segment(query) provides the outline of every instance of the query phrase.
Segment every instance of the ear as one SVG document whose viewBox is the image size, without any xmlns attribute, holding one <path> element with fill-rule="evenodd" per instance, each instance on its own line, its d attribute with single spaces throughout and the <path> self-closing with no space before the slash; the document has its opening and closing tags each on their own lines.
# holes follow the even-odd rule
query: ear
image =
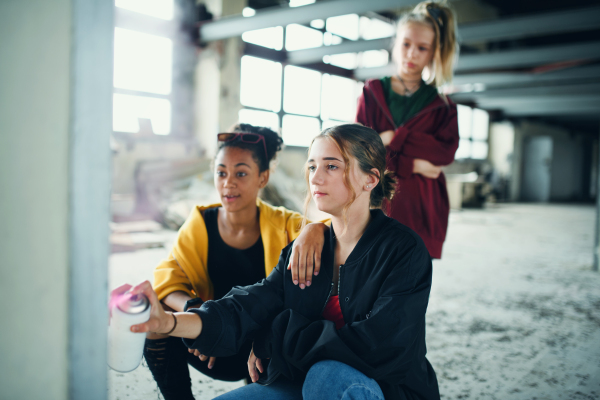
<svg viewBox="0 0 600 400">
<path fill-rule="evenodd" d="M 380 180 L 380 172 L 375 167 L 370 170 L 374 173 L 372 174 L 367 174 L 365 185 L 366 190 L 369 191 L 373 190 L 378 184 Z"/>
<path fill-rule="evenodd" d="M 260 189 L 264 188 L 267 184 L 269 180 L 270 174 L 270 170 L 268 170 L 261 172 L 259 175 L 259 189 Z"/>
</svg>

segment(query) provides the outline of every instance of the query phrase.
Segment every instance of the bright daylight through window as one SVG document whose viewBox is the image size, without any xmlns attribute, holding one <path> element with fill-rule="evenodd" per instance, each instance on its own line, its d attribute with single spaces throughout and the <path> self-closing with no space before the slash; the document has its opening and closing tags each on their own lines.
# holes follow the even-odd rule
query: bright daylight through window
<svg viewBox="0 0 600 400">
<path fill-rule="evenodd" d="M 239 121 L 280 129 L 286 144 L 293 146 L 308 146 L 313 138 L 323 129 L 337 124 L 354 121 L 357 99 L 362 89 L 362 83 L 346 77 L 292 65 L 283 66 L 278 62 L 247 55 L 242 57 L 240 101 L 245 108 L 239 112 Z M 318 20 L 314 20 L 307 24 L 293 24 L 245 32 L 241 37 L 245 42 L 279 51 L 285 48 L 289 53 L 325 46 L 334 46 L 347 41 L 380 39 L 394 36 L 394 25 L 381 19 L 349 14 Z M 334 54 L 323 57 L 323 62 L 332 66 L 347 69 L 378 67 L 388 65 L 390 56 L 388 50 L 373 50 L 357 53 Z M 294 7 L 314 3 L 314 0 L 290 1 L 290 6 Z M 257 12 L 252 9 L 244 9 L 244 16 L 252 17 Z"/>
<path fill-rule="evenodd" d="M 172 87 L 173 42 L 171 38 L 147 34 L 137 31 L 134 23 L 130 29 L 116 27 L 114 33 L 114 63 L 113 130 L 117 132 L 136 133 L 142 130 L 144 134 L 168 135 L 171 131 L 171 105 L 170 98 Z M 173 20 L 174 8 L 173 0 L 115 0 L 115 13 L 131 12 L 140 13 L 148 27 L 161 22 Z M 140 118 L 150 122 L 150 127 L 140 126 Z M 148 128 L 150 132 L 145 132 Z"/>
<path fill-rule="evenodd" d="M 456 159 L 486 159 L 488 155 L 489 114 L 485 111 L 480 109 L 474 109 L 470 107 L 462 105 L 457 105 L 458 115 L 459 137 L 460 135 L 459 147 L 455 156 Z"/>
</svg>

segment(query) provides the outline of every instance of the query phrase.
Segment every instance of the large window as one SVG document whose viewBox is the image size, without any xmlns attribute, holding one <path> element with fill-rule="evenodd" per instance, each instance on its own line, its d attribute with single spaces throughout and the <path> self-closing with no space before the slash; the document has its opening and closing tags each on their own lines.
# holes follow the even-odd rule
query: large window
<svg viewBox="0 0 600 400">
<path fill-rule="evenodd" d="M 354 121 L 357 99 L 362 89 L 362 83 L 346 78 L 292 65 L 283 66 L 278 62 L 266 60 L 251 56 L 242 56 L 240 101 L 244 107 L 238 115 L 241 122 L 281 129 L 285 144 L 295 146 L 308 146 L 313 138 L 323 129 L 337 124 Z M 319 20 L 313 20 L 307 25 L 295 24 L 246 32 L 241 37 L 246 42 L 276 50 L 284 49 L 290 52 L 324 46 L 333 46 L 347 41 L 362 40 L 369 40 L 391 37 L 394 33 L 394 26 L 379 19 L 350 14 Z M 374 50 L 357 53 L 337 54 L 323 57 L 324 63 L 347 69 L 383 66 L 389 63 L 389 52 L 385 50 Z M 293 6 L 301 6 L 315 1 L 307 0 L 298 0 Z M 244 9 L 244 15 L 254 15 L 254 9 Z"/>
<path fill-rule="evenodd" d="M 240 122 L 280 129 L 285 143 L 291 146 L 308 146 L 312 140 L 322 129 L 342 123 L 354 121 L 357 99 L 362 89 L 362 83 L 351 79 L 291 65 L 283 67 L 281 63 L 250 56 L 242 56 L 240 101 L 244 107 L 239 114 Z M 310 22 L 309 26 L 296 24 L 245 32 L 241 38 L 246 42 L 276 50 L 296 51 L 325 46 L 334 46 L 348 40 L 369 40 L 390 37 L 395 33 L 393 25 L 377 19 L 350 14 Z M 374 50 L 357 53 L 337 54 L 323 57 L 324 63 L 347 69 L 387 65 L 389 61 L 389 52 L 385 50 Z M 313 1 L 298 0 L 294 5 L 300 6 Z M 254 9 L 244 9 L 244 15 L 254 15 Z"/>
<path fill-rule="evenodd" d="M 171 38 L 144 33 L 136 30 L 136 19 L 126 18 L 127 28 L 121 26 L 115 28 L 114 41 L 114 65 L 113 130 L 117 132 L 136 133 L 152 133 L 158 135 L 168 135 L 171 131 L 171 101 L 170 97 L 172 90 L 173 42 Z M 115 0 L 117 21 L 121 12 L 133 12 L 142 15 L 144 26 L 162 26 L 165 22 L 173 19 L 173 0 Z"/>
<path fill-rule="evenodd" d="M 243 56 L 242 61 L 241 90 L 240 99 L 244 107 L 239 114 L 240 122 L 269 127 L 275 130 L 281 129 L 284 142 L 291 146 L 308 146 L 314 136 L 326 127 L 354 120 L 357 98 L 363 85 L 351 79 L 322 73 L 314 70 L 289 65 L 282 69 L 280 63 L 249 56 Z"/>
<path fill-rule="evenodd" d="M 488 156 L 488 143 L 489 121 L 489 115 L 486 111 L 462 105 L 458 105 L 458 121 L 460 141 L 458 149 L 455 156 L 456 159 L 486 159 Z"/>
<path fill-rule="evenodd" d="M 249 56 L 243 56 L 241 62 L 241 76 L 240 99 L 242 105 L 250 107 L 278 112 L 281 108 L 281 82 L 282 68 L 280 63 Z"/>
</svg>

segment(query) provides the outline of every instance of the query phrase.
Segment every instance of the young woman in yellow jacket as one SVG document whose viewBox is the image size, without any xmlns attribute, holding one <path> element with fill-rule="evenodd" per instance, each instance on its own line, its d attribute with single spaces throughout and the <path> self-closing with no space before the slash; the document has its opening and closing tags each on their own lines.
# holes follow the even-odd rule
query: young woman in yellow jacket
<svg viewBox="0 0 600 400">
<path fill-rule="evenodd" d="M 314 261 L 318 262 L 323 245 L 323 230 L 327 228 L 323 223 L 309 224 L 300 236 L 302 215 L 280 207 L 274 207 L 258 199 L 258 191 L 268 183 L 270 163 L 283 143 L 280 137 L 270 129 L 257 127 L 247 124 L 238 124 L 230 133 L 218 134 L 219 148 L 214 161 L 214 182 L 223 203 L 195 207 L 181 229 L 169 257 L 156 268 L 154 275 L 154 289 L 164 306 L 179 312 L 201 305 L 203 301 L 222 298 L 232 287 L 251 285 L 269 275 L 278 262 L 281 250 L 295 239 L 296 254 L 293 258 L 298 264 L 310 266 L 301 281 L 309 285 Z M 247 362 L 251 348 L 250 342 L 235 356 L 209 359 L 196 351 L 189 350 L 179 338 L 149 334 L 147 338 L 144 353 L 148 365 L 165 399 L 193 400 L 188 363 L 204 374 L 215 379 L 233 381 L 248 378 Z"/>
</svg>

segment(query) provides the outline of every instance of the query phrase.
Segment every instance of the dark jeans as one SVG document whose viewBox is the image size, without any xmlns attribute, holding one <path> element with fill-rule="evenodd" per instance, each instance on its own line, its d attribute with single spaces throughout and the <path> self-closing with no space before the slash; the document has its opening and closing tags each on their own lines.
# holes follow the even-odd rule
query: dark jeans
<svg viewBox="0 0 600 400">
<path fill-rule="evenodd" d="M 250 381 L 247 366 L 247 362 L 251 349 L 251 342 L 246 343 L 238 354 L 234 356 L 217 358 L 212 369 L 208 369 L 208 360 L 203 362 L 196 356 L 188 352 L 188 348 L 183 343 L 182 338 L 171 337 L 164 339 L 146 340 L 144 351 L 144 356 L 155 380 L 165 400 L 193 400 L 188 363 L 203 374 L 214 379 L 228 381 L 238 381 L 246 378 Z"/>
</svg>

